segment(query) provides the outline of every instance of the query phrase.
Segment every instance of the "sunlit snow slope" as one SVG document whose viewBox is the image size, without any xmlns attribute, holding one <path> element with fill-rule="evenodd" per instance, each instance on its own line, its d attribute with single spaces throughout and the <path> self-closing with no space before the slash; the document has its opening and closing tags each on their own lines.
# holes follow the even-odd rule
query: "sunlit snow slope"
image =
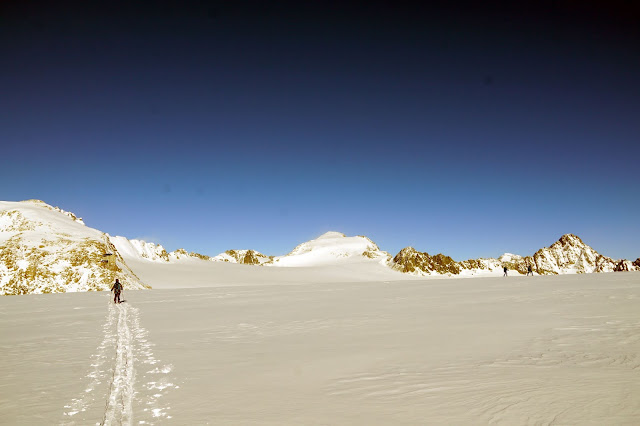
<svg viewBox="0 0 640 426">
<path fill-rule="evenodd" d="M 366 262 L 385 263 L 389 261 L 390 256 L 387 252 L 381 251 L 375 243 L 366 237 L 362 236 L 348 237 L 341 233 L 337 232 L 328 232 L 315 239 L 298 245 L 294 250 L 287 255 L 275 258 L 273 262 L 273 266 L 293 267 L 325 265 L 329 264 L 353 262 Z"/>
</svg>

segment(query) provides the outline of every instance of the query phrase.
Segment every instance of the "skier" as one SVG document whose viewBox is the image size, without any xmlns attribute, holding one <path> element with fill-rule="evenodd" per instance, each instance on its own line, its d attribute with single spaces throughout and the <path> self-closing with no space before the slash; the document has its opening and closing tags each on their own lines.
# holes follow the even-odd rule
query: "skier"
<svg viewBox="0 0 640 426">
<path fill-rule="evenodd" d="M 110 291 L 114 291 L 114 303 L 121 303 L 120 299 L 120 295 L 123 288 L 121 283 L 120 283 L 118 278 L 115 282 Z"/>
<path fill-rule="evenodd" d="M 532 266 L 530 265 L 528 265 L 528 268 L 527 277 L 530 273 L 532 277 L 533 275 Z"/>
<path fill-rule="evenodd" d="M 507 275 L 507 268 L 505 265 L 503 269 L 504 271 L 504 275 L 502 275 L 506 277 Z"/>
</svg>

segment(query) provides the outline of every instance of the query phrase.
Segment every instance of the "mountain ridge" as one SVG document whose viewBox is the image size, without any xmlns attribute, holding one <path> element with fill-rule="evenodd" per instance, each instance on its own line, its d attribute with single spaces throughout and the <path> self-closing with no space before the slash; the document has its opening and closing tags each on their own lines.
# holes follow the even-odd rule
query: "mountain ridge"
<svg viewBox="0 0 640 426">
<path fill-rule="evenodd" d="M 402 273 L 417 276 L 477 276 L 502 274 L 502 267 L 524 275 L 530 265 L 536 274 L 545 275 L 573 273 L 590 273 L 640 270 L 640 257 L 634 261 L 623 259 L 615 260 L 599 253 L 573 234 L 565 234 L 548 247 L 544 247 L 529 256 L 506 253 L 497 258 L 482 258 L 457 261 L 442 253 L 434 255 L 405 246 L 395 257 L 380 249 L 372 240 L 365 236 L 350 237 L 340 232 L 329 231 L 312 240 L 299 244 L 288 254 L 281 256 L 269 256 L 250 249 L 230 250 L 213 257 L 181 249 L 168 253 L 162 245 L 118 236 L 114 237 L 85 225 L 83 220 L 72 213 L 36 200 L 18 202 L 0 201 L 0 294 L 14 294 L 106 290 L 117 277 L 129 289 L 151 288 L 142 282 L 126 262 L 132 260 L 167 263 L 196 261 L 225 262 L 268 267 L 312 267 L 359 263 L 379 264 Z"/>
</svg>

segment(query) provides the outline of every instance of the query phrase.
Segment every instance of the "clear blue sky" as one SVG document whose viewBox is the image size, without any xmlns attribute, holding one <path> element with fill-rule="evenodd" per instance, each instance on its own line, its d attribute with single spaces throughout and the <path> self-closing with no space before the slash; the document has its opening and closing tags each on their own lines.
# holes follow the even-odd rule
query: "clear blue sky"
<svg viewBox="0 0 640 426">
<path fill-rule="evenodd" d="M 638 11 L 622 2 L 602 3 L 555 2 L 513 6 L 485 3 L 481 7 L 393 8 L 375 0 L 366 6 L 339 2 L 330 7 L 300 6 L 299 2 L 207 2 L 158 3 L 154 8 L 58 3 L 54 6 L 27 2 L 6 6 L 0 26 L 0 199 L 9 200 L 36 198 L 83 216 L 87 225 L 111 234 L 154 241 L 173 251 L 180 247 L 212 256 L 230 248 L 251 248 L 273 256 L 286 253 L 296 245 L 330 230 L 369 237 L 393 255 L 407 245 L 432 253 L 442 252 L 458 260 L 511 252 L 527 255 L 571 232 L 599 251 L 611 257 L 634 259 L 640 256 L 640 69 Z"/>
</svg>

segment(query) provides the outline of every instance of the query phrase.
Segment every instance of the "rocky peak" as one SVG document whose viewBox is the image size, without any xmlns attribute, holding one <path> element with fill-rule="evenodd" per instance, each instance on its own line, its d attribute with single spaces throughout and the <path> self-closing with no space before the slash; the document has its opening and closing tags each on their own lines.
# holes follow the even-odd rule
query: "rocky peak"
<svg viewBox="0 0 640 426">
<path fill-rule="evenodd" d="M 256 264 L 260 264 L 260 262 L 257 256 L 256 257 L 256 252 L 252 250 L 247 250 L 245 254 L 240 263 L 245 264 L 255 265 Z"/>
<path fill-rule="evenodd" d="M 247 250 L 228 250 L 223 253 L 219 255 L 214 257 L 213 260 L 234 263 L 252 265 L 262 265 L 273 260 L 273 256 L 267 256 L 261 253 L 254 250 L 249 249 Z"/>
<path fill-rule="evenodd" d="M 578 237 L 572 234 L 565 234 L 556 242 L 549 247 L 542 248 L 535 253 L 533 257 L 538 273 L 543 274 L 578 273 L 605 272 L 610 272 L 615 270 L 616 264 L 612 259 L 602 255 L 586 244 Z"/>
<path fill-rule="evenodd" d="M 414 256 L 418 253 L 416 249 L 410 246 L 408 246 L 404 248 L 394 257 L 395 260 L 395 257 L 403 257 Z"/>
<path fill-rule="evenodd" d="M 554 244 L 558 244 L 562 246 L 586 247 L 588 247 L 579 237 L 573 234 L 565 234 L 560 237 L 560 239 Z"/>
<path fill-rule="evenodd" d="M 419 275 L 435 273 L 442 274 L 460 274 L 460 265 L 450 257 L 442 254 L 437 254 L 432 256 L 425 252 L 418 252 L 412 247 L 405 247 L 392 260 L 394 267 L 402 272 L 415 274 Z"/>
</svg>

